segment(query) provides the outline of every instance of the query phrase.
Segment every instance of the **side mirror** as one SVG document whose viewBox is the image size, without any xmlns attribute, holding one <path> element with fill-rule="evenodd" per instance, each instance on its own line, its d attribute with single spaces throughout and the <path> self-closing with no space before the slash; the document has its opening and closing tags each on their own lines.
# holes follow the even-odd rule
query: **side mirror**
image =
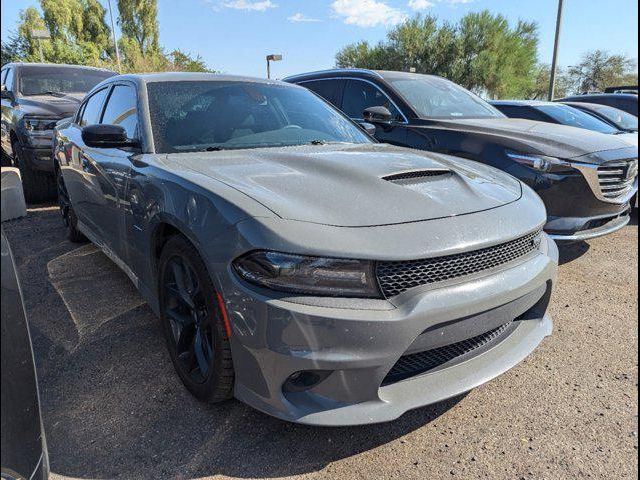
<svg viewBox="0 0 640 480">
<path fill-rule="evenodd" d="M 374 136 L 376 132 L 376 126 L 371 123 L 365 122 L 361 122 L 360 125 L 366 132 L 368 134 L 372 136 Z"/>
<path fill-rule="evenodd" d="M 121 125 L 101 124 L 95 124 L 84 127 L 81 134 L 83 142 L 89 147 L 100 148 L 116 148 L 133 147 L 138 146 L 138 142 L 128 138 L 125 130 Z"/>
<path fill-rule="evenodd" d="M 14 97 L 13 98 L 13 93 L 7 90 L 6 85 L 2 84 L 0 88 L 0 97 L 3 99 L 8 99 L 12 100 Z"/>
<path fill-rule="evenodd" d="M 375 106 L 364 109 L 363 116 L 364 121 L 373 124 L 378 124 L 391 125 L 393 118 L 391 112 L 387 108 L 383 106 Z"/>
</svg>

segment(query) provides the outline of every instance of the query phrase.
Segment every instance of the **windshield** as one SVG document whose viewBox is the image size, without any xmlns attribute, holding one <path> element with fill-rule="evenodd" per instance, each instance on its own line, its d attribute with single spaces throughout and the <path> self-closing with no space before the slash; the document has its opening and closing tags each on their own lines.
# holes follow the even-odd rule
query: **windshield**
<svg viewBox="0 0 640 480">
<path fill-rule="evenodd" d="M 409 75 L 397 77 L 385 78 L 417 113 L 421 118 L 504 118 L 503 114 L 476 95 L 452 82 L 441 78 L 421 75 Z"/>
<path fill-rule="evenodd" d="M 328 104 L 306 89 L 292 86 L 249 82 L 213 81 L 183 81 L 179 82 L 153 82 L 148 84 L 149 105 L 155 146 L 158 153 L 288 146 L 330 143 L 368 143 L 372 141 L 368 135 Z"/>
<path fill-rule="evenodd" d="M 618 126 L 621 130 L 638 131 L 638 118 L 635 116 L 619 109 L 603 105 L 594 105 L 589 108 L 591 108 Z"/>
<path fill-rule="evenodd" d="M 113 72 L 79 68 L 60 67 L 47 68 L 49 67 L 21 67 L 19 71 L 19 82 L 18 91 L 25 96 L 34 95 L 51 94 L 86 93 L 101 81 L 114 75 Z"/>
<path fill-rule="evenodd" d="M 537 105 L 535 108 L 550 116 L 561 124 L 575 127 L 582 128 L 607 134 L 614 134 L 620 131 L 601 120 L 578 109 L 565 105 Z"/>
</svg>

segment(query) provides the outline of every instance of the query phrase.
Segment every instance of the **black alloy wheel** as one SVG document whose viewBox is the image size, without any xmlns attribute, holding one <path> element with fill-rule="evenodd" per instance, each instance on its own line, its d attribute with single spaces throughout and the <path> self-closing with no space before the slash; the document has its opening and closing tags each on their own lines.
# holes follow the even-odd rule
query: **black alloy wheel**
<svg viewBox="0 0 640 480">
<path fill-rule="evenodd" d="M 226 400 L 232 396 L 234 375 L 231 357 L 228 328 L 222 310 L 223 306 L 218 303 L 219 296 L 213 287 L 211 280 L 202 260 L 193 247 L 184 237 L 178 235 L 169 239 L 163 249 L 159 266 L 159 293 L 161 317 L 168 349 L 176 370 L 188 390 L 199 399 L 213 402 Z"/>
</svg>

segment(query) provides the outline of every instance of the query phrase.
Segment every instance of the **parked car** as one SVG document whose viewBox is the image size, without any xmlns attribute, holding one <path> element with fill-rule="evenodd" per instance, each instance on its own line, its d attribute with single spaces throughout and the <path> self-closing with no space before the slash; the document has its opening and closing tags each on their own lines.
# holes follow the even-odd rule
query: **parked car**
<svg viewBox="0 0 640 480">
<path fill-rule="evenodd" d="M 607 105 L 624 111 L 637 117 L 638 115 L 638 94 L 620 93 L 601 93 L 599 94 L 590 94 L 569 96 L 564 98 L 556 99 L 554 101 L 563 103 L 568 102 L 589 103 Z"/>
<path fill-rule="evenodd" d="M 74 119 L 57 133 L 55 147 L 62 209 L 72 240 L 86 236 L 123 268 L 161 319 L 170 356 L 182 383 L 199 399 L 218 402 L 233 395 L 257 409 L 286 420 L 317 425 L 350 425 L 389 421 L 406 411 L 459 394 L 493 378 L 523 360 L 551 331 L 551 320 L 546 312 L 556 275 L 558 255 L 554 242 L 541 231 L 546 219 L 543 204 L 531 189 L 507 174 L 475 162 L 379 144 L 336 109 L 303 88 L 279 82 L 209 74 L 167 73 L 114 77 L 101 83 L 87 96 Z"/>
<path fill-rule="evenodd" d="M 638 117 L 616 108 L 605 105 L 579 102 L 564 102 L 562 103 L 581 110 L 608 123 L 619 130 L 630 133 L 638 133 Z"/>
<path fill-rule="evenodd" d="M 476 95 L 443 78 L 412 73 L 347 69 L 339 69 L 292 76 L 284 80 L 309 88 L 343 110 L 351 119 L 373 123 L 377 126 L 375 137 L 382 142 L 469 158 L 504 170 L 531 186 L 543 198 L 548 214 L 545 230 L 556 240 L 584 240 L 607 234 L 622 228 L 629 222 L 629 201 L 637 190 L 638 149 L 611 135 L 604 135 L 577 128 L 519 119 L 510 119 Z"/>
<path fill-rule="evenodd" d="M 12 254 L 3 230 L 1 237 L 1 360 L 1 430 L 1 471 L 2 479 L 47 479 L 49 472 L 47 448 L 40 410 L 38 387 L 29 329 L 23 305 L 21 291 Z"/>
<path fill-rule="evenodd" d="M 489 102 L 509 118 L 519 118 L 539 121 L 564 125 L 595 131 L 601 133 L 615 135 L 632 145 L 638 147 L 638 134 L 621 130 L 602 120 L 580 109 L 564 104 L 531 100 L 501 100 Z M 622 113 L 636 119 L 637 125 L 637 118 L 618 110 Z"/>
<path fill-rule="evenodd" d="M 608 87 L 604 89 L 604 93 L 629 93 L 637 95 L 638 93 L 638 85 L 624 85 L 622 86 L 616 86 Z"/>
<path fill-rule="evenodd" d="M 17 63 L 9 63 L 1 68 L 1 141 L 3 166 L 12 165 L 20 168 L 26 200 L 30 202 L 39 202 L 54 198 L 56 193 L 55 179 L 53 175 L 52 142 L 53 129 L 57 121 L 72 114 L 77 108 L 84 94 L 101 81 L 116 74 L 108 70 L 72 65 Z"/>
</svg>

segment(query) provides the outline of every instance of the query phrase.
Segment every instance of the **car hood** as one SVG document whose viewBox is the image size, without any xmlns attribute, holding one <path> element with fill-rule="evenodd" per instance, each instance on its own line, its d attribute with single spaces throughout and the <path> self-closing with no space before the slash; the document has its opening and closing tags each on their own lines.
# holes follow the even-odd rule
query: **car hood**
<svg viewBox="0 0 640 480">
<path fill-rule="evenodd" d="M 528 153 L 534 153 L 561 158 L 568 159 L 603 151 L 612 150 L 628 147 L 627 143 L 613 135 L 609 135 L 574 127 L 522 119 L 504 118 L 440 120 L 435 121 L 436 128 L 451 130 L 462 131 L 468 134 L 487 135 L 495 136 L 496 143 L 517 148 Z M 433 128 L 434 122 L 425 123 Z"/>
<path fill-rule="evenodd" d="M 61 118 L 70 116 L 76 111 L 85 94 L 77 93 L 79 94 L 65 94 L 65 96 L 42 95 L 24 96 L 19 98 L 18 103 L 21 109 L 25 114 L 32 115 L 38 115 Z"/>
<path fill-rule="evenodd" d="M 519 199 L 523 193 L 520 182 L 506 173 L 477 163 L 448 156 L 410 150 L 383 144 L 365 144 L 361 145 L 332 145 L 257 149 L 200 153 L 168 154 L 162 162 L 164 168 L 186 177 L 206 188 L 208 182 L 214 179 L 236 189 L 260 203 L 282 218 L 329 225 L 357 227 L 406 223 L 467 214 L 496 208 Z"/>
<path fill-rule="evenodd" d="M 618 138 L 624 141 L 633 146 L 638 147 L 638 133 L 636 132 L 632 133 L 631 132 L 627 133 L 622 133 L 617 135 Z"/>
</svg>

